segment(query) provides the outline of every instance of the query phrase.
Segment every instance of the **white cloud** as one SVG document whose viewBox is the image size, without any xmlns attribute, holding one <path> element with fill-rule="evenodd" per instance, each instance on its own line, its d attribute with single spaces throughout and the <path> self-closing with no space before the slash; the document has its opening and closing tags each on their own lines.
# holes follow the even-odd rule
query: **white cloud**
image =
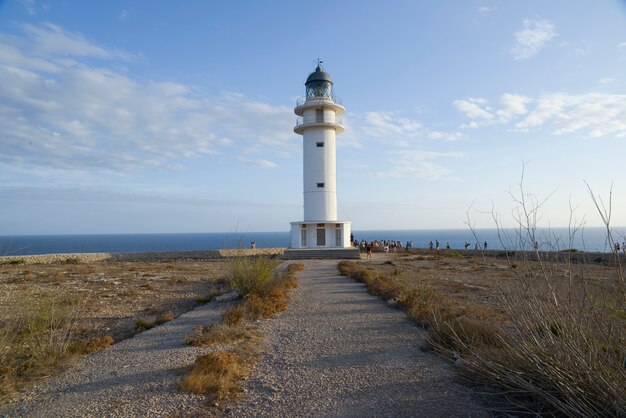
<svg viewBox="0 0 626 418">
<path fill-rule="evenodd" d="M 488 105 L 488 101 L 482 98 L 478 98 L 460 99 L 453 102 L 454 107 L 471 120 L 467 123 L 461 125 L 461 128 L 477 128 L 484 126 L 498 124 L 503 124 L 509 121 L 527 113 L 527 105 L 533 101 L 530 97 L 517 94 L 505 93 L 499 98 L 500 108 L 494 110 Z"/>
<path fill-rule="evenodd" d="M 247 165 L 254 167 L 266 169 L 270 169 L 278 167 L 278 165 L 274 162 L 262 159 L 252 160 L 241 158 L 240 161 Z"/>
<path fill-rule="evenodd" d="M 30 53 L 35 56 L 54 59 L 58 60 L 67 56 L 74 58 L 79 57 L 90 57 L 104 59 L 117 59 L 130 60 L 135 59 L 133 55 L 121 51 L 109 50 L 88 41 L 80 34 L 67 31 L 60 27 L 50 23 L 45 23 L 38 26 L 30 24 L 23 24 L 21 27 L 27 37 L 26 42 L 32 49 Z"/>
<path fill-rule="evenodd" d="M 494 8 L 487 6 L 480 6 L 478 9 L 478 13 L 483 16 L 489 16 L 494 9 Z"/>
<path fill-rule="evenodd" d="M 79 34 L 68 32 L 57 26 L 46 24 L 41 26 L 23 25 L 24 37 L 0 35 L 0 150 L 0 162 L 15 166 L 128 170 L 144 166 L 179 168 L 181 159 L 224 154 L 228 152 L 258 154 L 256 167 L 268 168 L 275 163 L 262 159 L 263 155 L 290 155 L 298 150 L 298 137 L 292 133 L 293 122 L 292 110 L 285 106 L 274 106 L 251 99 L 242 94 L 226 93 L 213 97 L 202 96 L 189 86 L 168 82 L 140 82 L 112 69 L 132 55 L 91 44 Z M 97 58 L 110 65 L 97 67 L 87 63 L 87 58 Z"/>
<path fill-rule="evenodd" d="M 626 95 L 599 93 L 572 94 L 562 93 L 553 93 L 533 98 L 516 94 L 506 93 L 501 96 L 499 100 L 501 107 L 490 114 L 498 117 L 488 118 L 480 112 L 484 109 L 477 105 L 487 103 L 482 99 L 458 100 L 454 102 L 455 106 L 469 118 L 471 122 L 461 127 L 472 128 L 478 128 L 482 126 L 498 124 L 508 126 L 515 130 L 525 131 L 544 128 L 549 129 L 553 135 L 560 135 L 576 133 L 591 138 L 611 136 L 620 138 L 626 136 Z"/>
<path fill-rule="evenodd" d="M 482 107 L 488 103 L 484 99 L 476 98 L 468 98 L 470 99 L 457 100 L 453 102 L 453 104 L 457 110 L 465 114 L 468 118 L 478 120 L 490 120 L 494 118 L 494 114 L 490 112 L 488 106 Z"/>
<path fill-rule="evenodd" d="M 626 49 L 626 42 L 621 42 L 618 46 L 618 48 L 622 49 Z"/>
<path fill-rule="evenodd" d="M 607 77 L 599 80 L 597 81 L 601 84 L 611 84 L 615 82 L 616 80 L 615 78 Z"/>
<path fill-rule="evenodd" d="M 420 150 L 403 150 L 399 151 L 392 151 L 388 153 L 390 157 L 390 162 L 388 170 L 372 173 L 377 177 L 414 177 L 429 180 L 437 180 L 445 178 L 450 179 L 455 179 L 452 172 L 444 166 L 432 161 L 445 158 L 455 158 L 462 157 L 463 153 L 453 152 L 447 152 L 449 153 Z"/>
<path fill-rule="evenodd" d="M 522 115 L 527 113 L 526 105 L 532 100 L 525 96 L 513 94 L 506 93 L 501 96 L 500 100 L 501 108 L 496 112 L 502 121 L 507 121 L 516 116 Z"/>
<path fill-rule="evenodd" d="M 463 134 L 459 132 L 451 132 L 433 131 L 429 131 L 426 135 L 427 138 L 435 140 L 456 141 L 464 138 Z"/>
<path fill-rule="evenodd" d="M 576 95 L 561 93 L 556 93 L 543 96 L 536 100 L 537 106 L 526 117 L 515 125 L 519 129 L 538 128 L 551 122 L 550 128 L 554 135 L 578 133 L 590 138 L 594 138 L 610 136 L 621 138 L 626 137 L 626 95 L 595 93 Z"/>
<path fill-rule="evenodd" d="M 459 132 L 447 132 L 426 127 L 419 121 L 403 115 L 403 112 L 377 111 L 379 112 L 367 112 L 363 120 L 358 121 L 355 125 L 351 127 L 359 137 L 364 138 L 370 137 L 384 139 L 390 142 L 395 146 L 406 147 L 417 141 L 426 140 L 457 141 L 463 138 L 463 134 Z"/>
<path fill-rule="evenodd" d="M 538 18 L 536 19 L 525 19 L 523 22 L 523 29 L 514 33 L 515 43 L 510 52 L 516 60 L 524 59 L 528 59 L 536 54 L 547 45 L 547 43 L 557 35 L 554 29 L 554 25 L 548 20 Z"/>
<path fill-rule="evenodd" d="M 422 130 L 422 124 L 415 120 L 401 116 L 394 112 L 368 112 L 365 116 L 365 125 L 370 135 L 377 137 L 386 137 L 402 139 L 406 139 L 415 138 L 421 136 Z"/>
</svg>

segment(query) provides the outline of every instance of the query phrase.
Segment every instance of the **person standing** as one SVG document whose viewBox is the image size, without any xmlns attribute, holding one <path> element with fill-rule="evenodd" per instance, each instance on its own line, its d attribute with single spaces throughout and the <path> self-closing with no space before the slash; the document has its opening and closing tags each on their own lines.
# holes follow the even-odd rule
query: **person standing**
<svg viewBox="0 0 626 418">
<path fill-rule="evenodd" d="M 367 260 L 371 260 L 371 243 L 368 243 L 366 246 L 366 258 Z"/>
<path fill-rule="evenodd" d="M 429 245 L 429 249 L 432 250 L 433 250 L 433 242 L 434 241 L 430 240 Z"/>
<path fill-rule="evenodd" d="M 488 246 L 487 241 L 485 241 L 484 244 L 484 250 L 486 250 Z"/>
<path fill-rule="evenodd" d="M 440 250 L 439 249 L 439 242 L 437 239 L 435 245 L 436 251 Z"/>
</svg>

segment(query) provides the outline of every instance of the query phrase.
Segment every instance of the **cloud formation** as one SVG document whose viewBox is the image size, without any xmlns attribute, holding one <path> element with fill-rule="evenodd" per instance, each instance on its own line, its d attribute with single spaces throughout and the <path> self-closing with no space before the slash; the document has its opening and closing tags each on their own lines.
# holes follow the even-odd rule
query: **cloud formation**
<svg viewBox="0 0 626 418">
<path fill-rule="evenodd" d="M 455 101 L 453 105 L 471 121 L 462 127 L 473 128 L 495 124 L 508 125 L 514 130 L 525 131 L 543 128 L 549 129 L 553 135 L 571 134 L 575 133 L 591 138 L 607 137 L 611 136 L 618 138 L 626 137 L 626 95 L 601 93 L 570 94 L 564 93 L 556 93 L 548 94 L 535 98 L 505 92 L 500 98 L 500 107 L 496 110 L 491 109 L 485 99 L 468 99 Z"/>
<path fill-rule="evenodd" d="M 511 49 L 511 53 L 516 60 L 528 59 L 535 55 L 549 43 L 553 38 L 557 36 L 554 25 L 549 20 L 537 18 L 535 19 L 525 19 L 523 22 L 523 29 L 514 33 L 515 43 Z"/>
<path fill-rule="evenodd" d="M 181 160 L 222 154 L 229 150 L 237 154 L 288 155 L 298 149 L 297 139 L 292 132 L 292 110 L 285 106 L 273 106 L 236 93 L 224 93 L 214 97 L 201 96 L 193 87 L 177 83 L 136 80 L 117 70 L 121 64 L 132 62 L 137 56 L 121 51 L 108 49 L 88 41 L 81 35 L 51 24 L 38 25 L 22 25 L 23 36 L 0 35 L 0 132 L 1 162 L 18 167 L 39 166 L 66 169 L 101 169 L 126 171 L 141 167 L 178 168 Z M 255 156 L 256 161 L 265 161 L 254 166 L 266 168 L 274 163 Z"/>
<path fill-rule="evenodd" d="M 419 140 L 431 140 L 454 141 L 459 140 L 463 138 L 463 134 L 459 132 L 449 132 L 436 130 L 426 127 L 418 120 L 402 115 L 401 112 L 380 111 L 376 112 L 367 112 L 363 120 L 355 126 L 358 132 L 361 137 L 367 137 L 380 138 L 388 140 L 397 146 L 406 147 Z"/>
<path fill-rule="evenodd" d="M 457 152 L 440 152 L 421 150 L 403 150 L 399 151 L 392 151 L 388 152 L 390 158 L 393 162 L 387 170 L 373 173 L 377 177 L 414 177 L 426 180 L 437 180 L 445 178 L 450 179 L 454 179 L 451 171 L 435 161 L 441 159 L 462 157 L 464 154 Z"/>
<path fill-rule="evenodd" d="M 243 158 L 239 160 L 249 166 L 255 167 L 259 168 L 270 169 L 278 167 L 276 163 L 273 162 L 268 160 L 260 159 L 252 160 Z"/>
</svg>

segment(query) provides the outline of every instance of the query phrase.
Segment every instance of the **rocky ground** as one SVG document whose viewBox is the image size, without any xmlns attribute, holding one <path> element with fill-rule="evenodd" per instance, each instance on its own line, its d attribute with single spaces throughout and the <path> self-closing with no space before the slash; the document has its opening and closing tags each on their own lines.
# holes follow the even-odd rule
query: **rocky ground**
<svg viewBox="0 0 626 418">
<path fill-rule="evenodd" d="M 196 309 L 167 324 L 138 335 L 101 352 L 87 357 L 71 370 L 23 393 L 18 401 L 0 408 L 0 416 L 170 416 L 174 415 L 285 416 L 483 416 L 487 414 L 474 390 L 460 381 L 452 365 L 446 360 L 423 350 L 424 332 L 401 311 L 369 294 L 362 285 L 338 274 L 335 261 L 307 260 L 287 313 L 261 324 L 267 339 L 267 352 L 244 387 L 245 394 L 240 403 L 212 408 L 199 397 L 180 393 L 176 386 L 182 372 L 190 366 L 198 351 L 183 345 L 182 339 L 195 323 L 214 320 L 223 309 L 224 305 L 197 305 L 211 295 L 224 290 L 224 262 L 221 256 L 178 254 L 168 257 L 145 254 L 141 256 L 68 256 L 64 259 L 19 262 L 0 260 L 0 321 L 7 321 L 30 299 L 52 292 L 88 297 L 89 303 L 81 318 L 82 332 L 113 335 L 116 341 L 133 336 L 136 319 L 151 318 L 163 311 L 172 310 L 177 316 L 192 309 Z M 500 312 L 495 295 L 497 287 L 512 279 L 523 267 L 501 257 L 462 257 L 452 252 L 422 253 L 373 254 L 373 261 L 361 260 L 383 269 L 402 269 L 412 274 L 426 275 L 433 278 L 439 289 L 467 306 L 479 306 L 498 316 Z M 583 276 L 599 287 L 608 287 L 616 266 L 599 263 L 576 265 L 560 263 L 550 264 L 557 277 L 578 279 Z"/>
<path fill-rule="evenodd" d="M 216 259 L 203 261 L 179 261 L 163 258 L 159 261 L 116 261 L 107 256 L 91 255 L 47 256 L 30 257 L 26 263 L 6 263 L 0 266 L 0 319 L 6 321 L 19 314 L 22 308 L 27 309 L 32 300 L 49 295 L 61 295 L 65 298 L 76 297 L 86 300 L 86 307 L 81 313 L 80 332 L 87 337 L 109 335 L 117 342 L 134 335 L 135 323 L 139 319 L 150 320 L 162 312 L 172 311 L 177 316 L 194 308 L 201 302 L 206 302 L 212 295 L 222 292 L 227 287 L 224 278 L 224 261 Z M 30 264 L 34 260 L 39 262 Z"/>
</svg>

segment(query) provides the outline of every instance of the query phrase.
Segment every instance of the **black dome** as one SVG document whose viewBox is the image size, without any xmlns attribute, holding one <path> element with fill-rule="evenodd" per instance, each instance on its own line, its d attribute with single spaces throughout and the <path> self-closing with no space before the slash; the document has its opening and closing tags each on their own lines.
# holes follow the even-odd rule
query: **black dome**
<svg viewBox="0 0 626 418">
<path fill-rule="evenodd" d="M 323 70 L 319 64 L 316 68 L 315 72 L 311 73 L 308 77 L 305 83 L 305 85 L 311 82 L 316 81 L 326 81 L 331 83 L 332 84 L 333 83 L 331 78 L 330 75 Z"/>
</svg>

